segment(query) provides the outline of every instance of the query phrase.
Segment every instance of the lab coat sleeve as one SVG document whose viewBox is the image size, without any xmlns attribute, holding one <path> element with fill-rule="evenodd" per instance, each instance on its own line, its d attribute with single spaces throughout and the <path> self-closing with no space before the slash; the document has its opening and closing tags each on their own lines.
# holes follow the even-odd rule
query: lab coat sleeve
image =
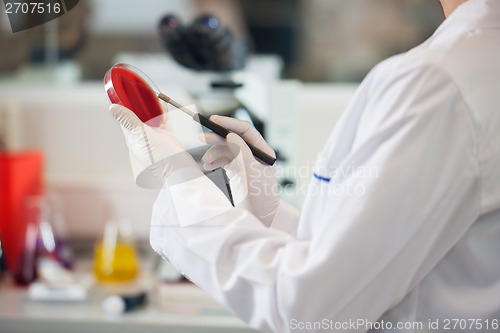
<svg viewBox="0 0 500 333">
<path fill-rule="evenodd" d="M 179 210 L 210 206 L 225 206 L 212 200 L 210 184 L 201 182 L 189 187 L 189 196 L 175 199 L 169 188 L 162 190 L 154 206 L 151 230 L 151 244 L 160 255 L 169 260 L 195 283 L 253 327 L 266 332 L 304 331 L 307 325 L 320 325 L 323 330 L 354 321 L 374 322 L 386 311 L 403 299 L 447 253 L 471 225 L 479 213 L 479 184 L 473 131 L 467 107 L 460 94 L 446 74 L 431 67 L 408 72 L 384 85 L 365 85 L 363 94 L 378 95 L 376 101 L 351 104 L 351 108 L 359 108 L 361 104 L 365 110 L 346 110 L 354 114 L 367 114 L 377 126 L 363 125 L 363 116 L 357 116 L 358 130 L 365 129 L 353 137 L 351 150 L 336 161 L 339 169 L 353 164 L 378 168 L 375 177 L 365 177 L 356 172 L 340 173 L 328 183 L 314 177 L 295 234 L 264 226 L 249 212 L 242 208 L 224 208 L 205 221 L 183 227 L 178 215 Z M 334 185 L 363 190 L 362 192 L 336 191 Z M 365 332 L 370 327 L 356 326 L 353 332 Z M 181 199 L 190 201 L 183 207 L 174 207 Z M 338 143 L 329 142 L 332 148 Z"/>
</svg>

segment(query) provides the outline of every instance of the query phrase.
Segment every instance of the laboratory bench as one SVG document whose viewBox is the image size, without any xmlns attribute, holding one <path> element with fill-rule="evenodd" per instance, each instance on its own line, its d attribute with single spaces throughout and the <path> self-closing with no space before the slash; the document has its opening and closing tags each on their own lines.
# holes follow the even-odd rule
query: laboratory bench
<svg viewBox="0 0 500 333">
<path fill-rule="evenodd" d="M 88 289 L 87 296 L 83 301 L 62 301 L 32 300 L 27 287 L 19 287 L 8 281 L 0 284 L 0 333 L 23 333 L 27 332 L 46 333 L 83 333 L 91 332 L 95 333 L 104 332 L 108 333 L 165 332 L 173 333 L 177 332 L 190 333 L 201 332 L 208 333 L 212 332 L 222 333 L 255 332 L 195 285 L 188 281 L 174 282 L 162 282 L 153 274 L 152 261 L 141 261 L 142 268 L 138 278 L 133 283 L 120 283 L 108 284 L 96 283 Z M 120 315 L 110 315 L 102 309 L 102 301 L 109 295 L 120 295 L 133 293 L 139 290 L 145 291 L 147 295 L 146 304 Z M 89 273 L 90 260 L 84 259 L 77 262 L 76 271 Z"/>
<path fill-rule="evenodd" d="M 18 289 L 0 289 L 0 331 L 11 333 L 31 332 L 46 333 L 70 332 L 74 333 L 101 332 L 111 333 L 146 332 L 150 333 L 159 332 L 182 332 L 186 333 L 195 332 L 255 332 L 233 316 L 221 310 L 206 308 L 192 309 L 181 309 L 187 305 L 171 303 L 171 310 L 160 309 L 153 304 L 148 304 L 143 308 L 130 312 L 118 317 L 110 317 L 103 312 L 100 307 L 100 300 L 96 298 L 80 303 L 35 302 L 28 299 L 26 290 Z M 180 310 L 174 310 L 177 304 Z M 188 313 L 179 314 L 183 311 Z"/>
</svg>

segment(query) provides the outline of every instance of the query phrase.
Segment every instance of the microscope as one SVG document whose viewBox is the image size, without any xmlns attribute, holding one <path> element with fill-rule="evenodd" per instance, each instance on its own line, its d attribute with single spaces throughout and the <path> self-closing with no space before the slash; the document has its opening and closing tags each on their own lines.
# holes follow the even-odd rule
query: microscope
<svg viewBox="0 0 500 333">
<path fill-rule="evenodd" d="M 248 121 L 254 125 L 260 133 L 264 136 L 264 122 L 235 96 L 237 90 L 243 87 L 244 83 L 235 79 L 235 73 L 243 69 L 249 54 L 249 46 L 246 42 L 235 39 L 229 30 L 225 28 L 215 16 L 207 14 L 196 19 L 188 26 L 182 24 L 175 15 L 167 15 L 162 18 L 159 24 L 160 37 L 165 48 L 176 62 L 180 65 L 196 72 L 199 79 L 197 84 L 193 84 L 188 88 L 189 92 L 195 100 L 200 112 L 208 116 L 215 114 L 233 117 L 239 119 Z"/>
</svg>

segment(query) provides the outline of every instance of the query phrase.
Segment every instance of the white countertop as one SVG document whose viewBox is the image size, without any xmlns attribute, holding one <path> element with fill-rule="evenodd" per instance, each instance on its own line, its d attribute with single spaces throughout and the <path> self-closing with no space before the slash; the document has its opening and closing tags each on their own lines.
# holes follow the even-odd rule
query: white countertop
<svg viewBox="0 0 500 333">
<path fill-rule="evenodd" d="M 190 282 L 165 283 L 160 281 L 153 275 L 154 257 L 141 257 L 141 271 L 137 279 L 130 283 L 96 284 L 90 288 L 84 301 L 36 301 L 29 298 L 28 288 L 18 287 L 9 282 L 0 283 L 0 333 L 25 333 L 29 332 L 44 333 L 78 333 L 82 332 L 131 333 L 142 332 L 146 333 L 166 332 L 171 333 L 180 332 L 187 333 L 204 332 L 224 333 L 255 332 L 215 301 L 206 293 Z M 124 295 L 134 293 L 134 291 L 147 291 L 147 304 L 120 316 L 109 316 L 101 308 L 102 300 L 112 294 Z M 87 257 L 77 260 L 75 270 L 78 276 L 90 276 L 92 262 Z"/>
<path fill-rule="evenodd" d="M 51 333 L 64 332 L 105 332 L 109 333 L 118 332 L 122 333 L 143 331 L 148 333 L 161 332 L 254 332 L 238 319 L 204 295 L 197 287 L 189 283 L 163 284 L 159 293 L 157 288 L 148 294 L 149 301 L 147 305 L 118 317 L 112 317 L 105 314 L 99 305 L 106 294 L 101 290 L 93 290 L 86 301 L 80 302 L 63 302 L 33 301 L 29 299 L 27 289 L 2 286 L 0 290 L 0 331 L 12 333 L 23 332 Z"/>
</svg>

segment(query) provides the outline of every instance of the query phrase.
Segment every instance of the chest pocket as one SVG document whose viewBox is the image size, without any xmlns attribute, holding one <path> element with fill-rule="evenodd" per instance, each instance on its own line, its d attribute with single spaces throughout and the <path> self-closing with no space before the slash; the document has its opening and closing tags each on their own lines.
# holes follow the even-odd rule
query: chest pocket
<svg viewBox="0 0 500 333">
<path fill-rule="evenodd" d="M 330 183 L 335 172 L 335 168 L 333 167 L 332 166 L 327 157 L 323 153 L 319 153 L 313 171 L 313 178 L 317 181 L 323 182 L 326 183 Z"/>
<path fill-rule="evenodd" d="M 301 218 L 302 221 L 299 224 L 298 235 L 300 238 L 309 239 L 315 231 L 315 226 L 323 220 L 323 214 L 330 204 L 332 199 L 329 194 L 331 186 L 334 182 L 333 177 L 335 170 L 329 158 L 324 154 L 320 153 L 318 156 L 313 169 L 313 175 L 309 183 L 306 199 L 304 202 Z"/>
<path fill-rule="evenodd" d="M 363 174 L 364 168 L 360 168 L 348 159 L 340 161 L 333 157 L 324 153 L 320 153 L 315 164 L 311 181 L 308 193 L 308 199 L 312 199 L 318 209 L 325 208 L 325 205 L 331 204 L 333 200 L 343 196 L 355 196 L 364 194 L 364 184 L 358 183 Z M 360 175 L 357 171 L 361 171 Z"/>
<path fill-rule="evenodd" d="M 334 176 L 335 172 L 335 166 L 331 162 L 329 157 L 323 153 L 319 153 L 313 169 L 313 174 L 309 186 L 307 198 L 307 201 L 311 201 L 311 203 L 315 206 L 315 210 L 322 210 L 328 202 L 328 194 L 331 187 L 335 182 Z"/>
</svg>

